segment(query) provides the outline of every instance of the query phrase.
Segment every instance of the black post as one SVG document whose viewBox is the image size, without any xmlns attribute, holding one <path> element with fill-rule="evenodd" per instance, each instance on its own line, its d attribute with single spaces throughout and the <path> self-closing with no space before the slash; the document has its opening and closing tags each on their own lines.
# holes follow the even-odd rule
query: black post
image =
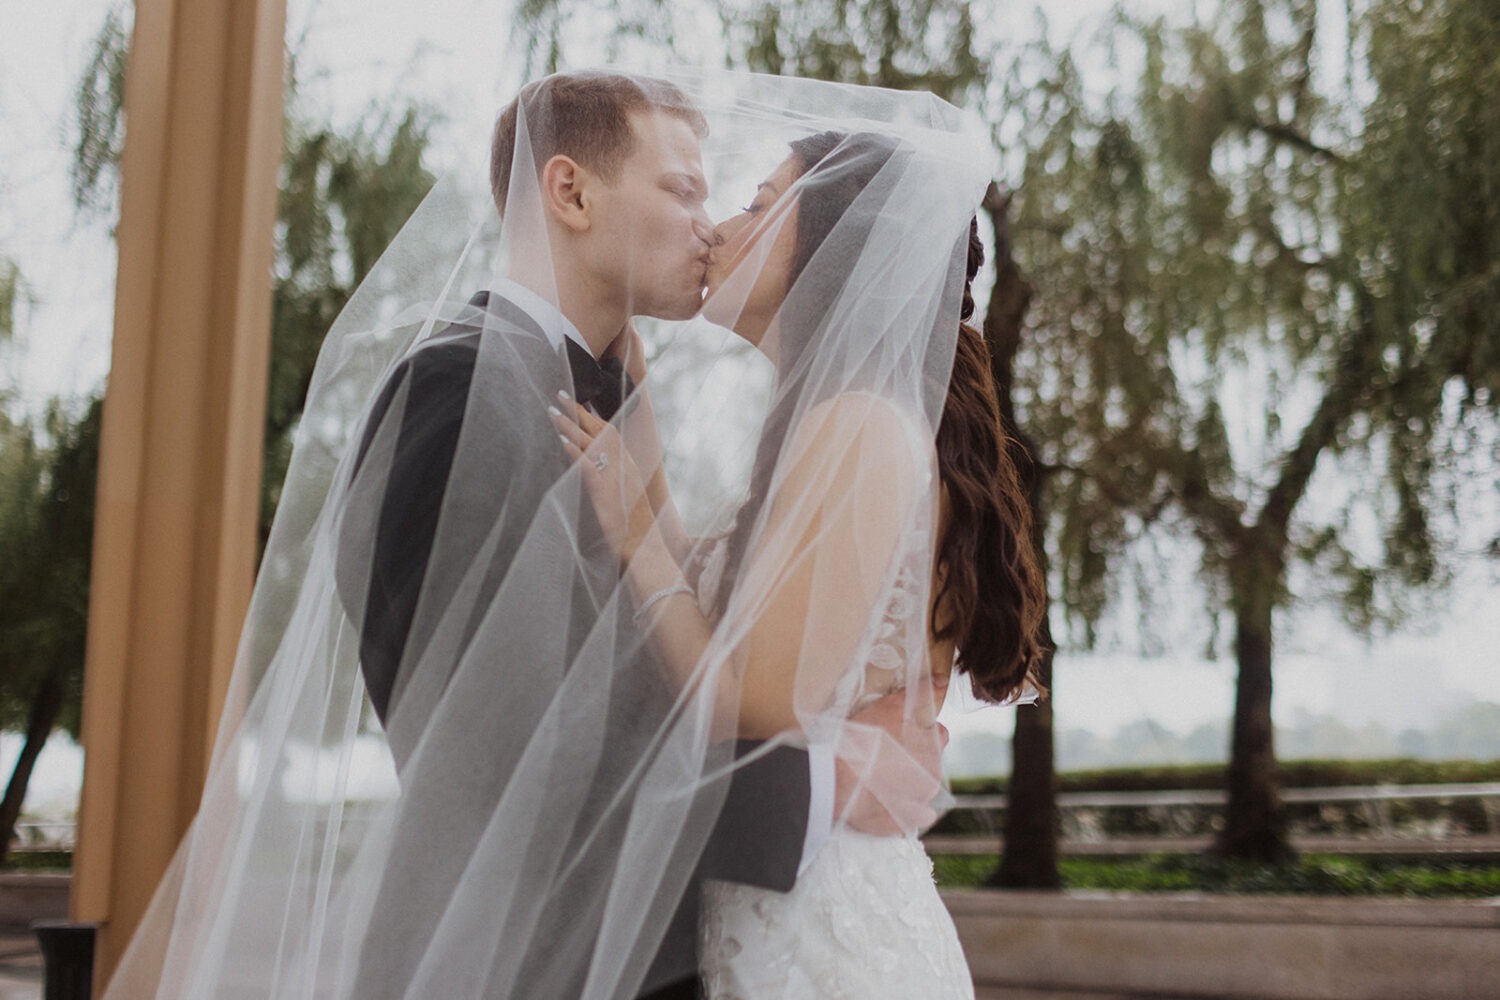
<svg viewBox="0 0 1500 1000">
<path fill-rule="evenodd" d="M 45 985 L 44 1000 L 92 1000 L 92 966 L 97 925 L 92 923 L 78 923 L 62 920 L 39 920 L 31 924 L 39 942 L 45 965 Z"/>
</svg>

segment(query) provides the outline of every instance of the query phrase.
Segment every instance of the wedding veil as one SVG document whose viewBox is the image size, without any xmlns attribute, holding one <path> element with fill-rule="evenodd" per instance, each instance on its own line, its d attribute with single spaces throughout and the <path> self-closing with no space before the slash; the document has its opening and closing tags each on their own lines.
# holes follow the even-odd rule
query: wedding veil
<svg viewBox="0 0 1500 1000">
<path fill-rule="evenodd" d="M 721 840 L 721 815 L 737 776 L 780 751 L 834 748 L 858 775 L 909 765 L 889 740 L 849 719 L 879 693 L 904 689 L 912 726 L 930 726 L 933 547 L 942 511 L 933 446 L 955 350 L 970 223 L 993 167 L 989 141 L 974 119 L 932 96 L 749 75 L 689 73 L 632 84 L 701 142 L 703 191 L 668 192 L 716 222 L 735 214 L 799 141 L 816 138 L 825 154 L 750 222 L 757 234 L 697 317 L 666 287 L 629 304 L 650 359 L 643 385 L 606 364 L 603 386 L 587 386 L 569 365 L 570 309 L 536 171 L 564 127 L 542 102 L 521 105 L 509 175 L 482 162 L 437 184 L 335 322 L 322 349 L 259 577 L 201 810 L 112 984 L 109 997 L 630 997 L 691 959 L 658 954 L 685 893 L 694 892 L 705 854 L 753 852 L 759 832 Z M 625 395 L 614 422 L 630 438 L 653 417 L 660 445 L 631 443 L 645 478 L 663 471 L 686 534 L 682 576 L 694 593 L 665 594 L 643 609 L 602 532 L 584 479 L 595 459 L 570 460 L 546 412 L 560 391 Z M 785 226 L 805 227 L 764 356 L 729 333 L 762 293 Z M 657 613 L 695 599 L 705 628 L 688 661 L 662 655 Z M 618 267 L 669 272 L 676 264 L 645 238 L 618 243 Z"/>
</svg>

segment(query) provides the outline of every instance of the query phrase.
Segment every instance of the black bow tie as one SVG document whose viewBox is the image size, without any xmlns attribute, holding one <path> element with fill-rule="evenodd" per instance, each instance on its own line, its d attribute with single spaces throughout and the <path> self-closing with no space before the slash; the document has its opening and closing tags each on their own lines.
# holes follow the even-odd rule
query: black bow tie
<svg viewBox="0 0 1500 1000">
<path fill-rule="evenodd" d="M 633 388 L 618 358 L 609 357 L 600 362 L 590 352 L 569 338 L 564 338 L 567 358 L 572 375 L 576 400 L 581 404 L 590 406 L 605 420 L 611 419 L 618 410 L 623 399 Z"/>
</svg>

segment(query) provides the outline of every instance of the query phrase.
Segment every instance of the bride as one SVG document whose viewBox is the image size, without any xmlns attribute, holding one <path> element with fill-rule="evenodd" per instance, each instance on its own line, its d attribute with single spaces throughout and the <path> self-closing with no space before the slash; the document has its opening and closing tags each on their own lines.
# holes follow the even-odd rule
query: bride
<svg viewBox="0 0 1500 1000">
<path fill-rule="evenodd" d="M 989 136 L 970 118 L 931 96 L 734 73 L 681 74 L 671 83 L 610 73 L 563 75 L 581 96 L 566 115 L 553 100 L 513 101 L 497 125 L 493 170 L 440 181 L 367 277 L 326 337 L 300 423 L 199 812 L 110 986 L 110 998 L 631 998 L 700 971 L 719 998 L 969 996 L 968 974 L 915 835 L 933 819 L 931 762 L 945 736 L 934 720 L 956 668 L 982 700 L 1003 701 L 1024 687 L 1036 649 L 1041 588 L 977 333 L 961 323 L 977 261 L 973 216 L 991 172 Z M 746 210 L 715 229 L 727 193 L 753 188 Z M 727 327 L 759 353 L 738 352 Z"/>
<path fill-rule="evenodd" d="M 868 193 L 892 162 L 913 154 L 909 145 L 883 134 L 828 132 L 793 140 L 790 155 L 759 185 L 747 208 L 716 228 L 703 314 L 758 348 L 776 367 L 779 395 L 763 429 L 750 491 L 735 529 L 709 548 L 709 573 L 682 564 L 667 540 L 680 530 L 671 494 L 659 486 L 651 495 L 617 430 L 576 403 L 552 411 L 567 451 L 577 461 L 610 544 L 623 561 L 632 597 L 651 614 L 651 641 L 667 673 L 691 686 L 715 629 L 723 629 L 731 600 L 720 583 L 726 576 L 765 582 L 712 696 L 721 729 L 761 740 L 793 732 L 810 739 L 830 720 L 907 686 L 928 721 L 940 709 L 954 669 L 964 672 L 979 698 L 1004 703 L 1032 690 L 1044 585 L 1030 541 L 1029 515 L 1001 426 L 987 347 L 976 329 L 959 321 L 953 368 L 937 433 L 899 393 L 884 392 L 880 330 L 868 330 L 850 358 L 868 377 L 842 372 L 837 386 L 815 393 L 798 386 L 828 347 L 851 351 L 825 320 L 854 278 L 882 255 L 876 237 L 883 209 Z M 931 864 L 915 837 L 879 837 L 857 831 L 838 818 L 833 835 L 786 894 L 725 880 L 707 882 L 700 930 L 702 975 L 709 1000 L 972 998 L 973 988 L 954 928 L 935 890 Z M 970 285 L 984 257 L 975 220 L 967 236 L 960 321 L 973 314 Z M 854 268 L 856 274 L 809 274 L 820 252 Z"/>
</svg>

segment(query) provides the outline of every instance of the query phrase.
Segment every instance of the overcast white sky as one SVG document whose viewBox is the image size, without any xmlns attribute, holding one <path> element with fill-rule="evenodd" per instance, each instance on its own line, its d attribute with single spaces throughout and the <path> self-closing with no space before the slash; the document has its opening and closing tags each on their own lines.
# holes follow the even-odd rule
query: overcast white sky
<svg viewBox="0 0 1500 1000">
<path fill-rule="evenodd" d="M 0 188 L 0 251 L 20 263 L 29 287 L 17 344 L 0 348 L 0 384 L 17 389 L 32 405 L 55 394 L 77 399 L 98 389 L 107 370 L 114 253 L 102 220 L 77 220 L 68 199 L 71 90 L 109 3 L 102 0 L 0 1 Z M 446 137 L 488 128 L 493 113 L 519 80 L 518 62 L 508 56 L 507 5 L 488 0 L 289 0 L 288 34 L 301 54 L 300 77 L 305 98 L 345 119 L 394 95 L 423 98 L 447 116 Z M 1420 724 L 1465 699 L 1500 700 L 1500 588 L 1493 563 L 1474 558 L 1430 613 L 1391 636 L 1357 637 L 1322 610 L 1309 610 L 1284 619 L 1277 650 L 1277 715 L 1297 708 L 1397 726 Z M 1231 713 L 1234 665 L 1201 661 L 1198 637 L 1166 644 L 1176 652 L 1145 658 L 1134 656 L 1126 634 L 1118 651 L 1095 655 L 1063 654 L 1057 663 L 1056 698 L 1059 724 L 1106 732 L 1145 716 L 1179 731 Z M 1054 0 L 1040 4 L 1059 37 L 1088 31 L 1113 5 L 1107 0 Z M 993 30 L 1020 38 L 1035 30 L 1035 6 L 1017 3 Z M 955 719 L 955 728 L 1010 729 L 1008 712 L 986 711 Z M 1179 599 L 1163 602 L 1179 610 L 1200 605 L 1190 574 L 1161 584 Z M 1191 0 L 1137 0 L 1133 7 L 1182 15 L 1192 9 Z M 0 744 L 0 775 L 7 774 L 17 748 L 8 740 Z M 1494 512 L 1496 493 L 1489 487 L 1476 495 Z"/>
</svg>

